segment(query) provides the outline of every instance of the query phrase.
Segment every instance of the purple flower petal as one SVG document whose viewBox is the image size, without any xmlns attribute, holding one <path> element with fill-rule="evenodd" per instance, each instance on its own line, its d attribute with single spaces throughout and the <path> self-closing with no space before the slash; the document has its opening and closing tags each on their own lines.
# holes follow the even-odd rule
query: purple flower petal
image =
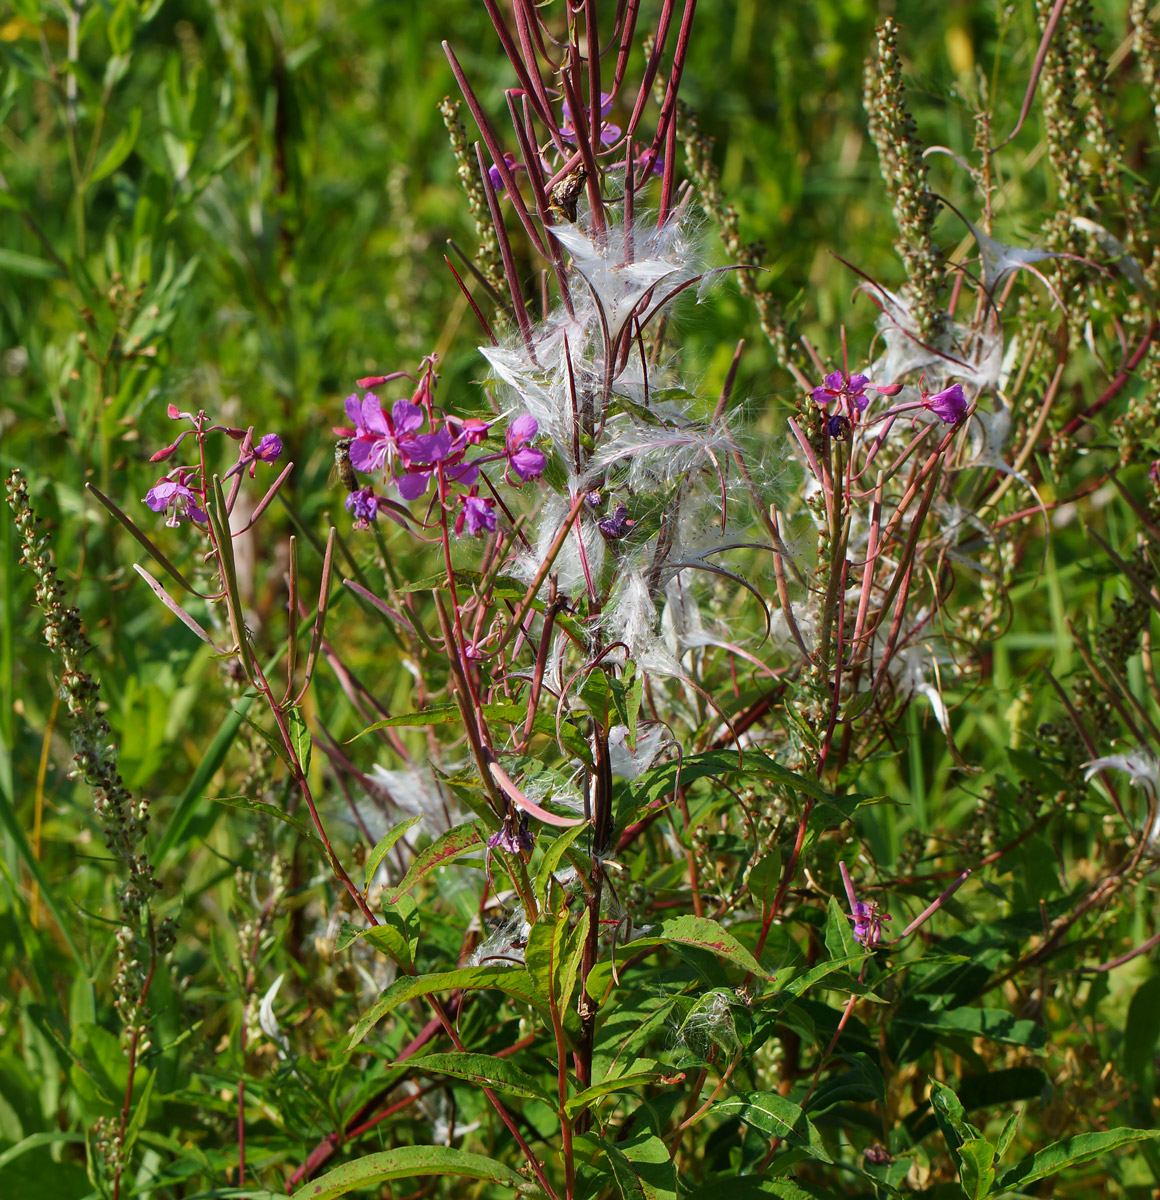
<svg viewBox="0 0 1160 1200">
<path fill-rule="evenodd" d="M 511 422 L 507 431 L 506 441 L 509 450 L 514 450 L 538 436 L 538 420 L 530 414 L 522 414 Z"/>
<path fill-rule="evenodd" d="M 379 498 L 374 492 L 372 488 L 368 486 L 350 493 L 346 498 L 345 505 L 347 510 L 355 519 L 355 528 L 367 528 L 377 517 L 381 503 Z"/>
<path fill-rule="evenodd" d="M 362 427 L 362 405 L 357 393 L 353 393 L 347 397 L 344 405 L 345 411 L 348 417 L 356 427 Z"/>
<path fill-rule="evenodd" d="M 815 402 L 822 406 L 828 406 L 836 397 L 835 392 L 827 387 L 819 386 L 814 388 L 812 395 Z"/>
<path fill-rule="evenodd" d="M 472 535 L 477 535 L 482 531 L 492 532 L 496 527 L 496 516 L 491 501 L 476 496 L 468 495 L 461 498 L 464 504 L 464 514 L 468 530 Z"/>
<path fill-rule="evenodd" d="M 254 450 L 254 457 L 267 464 L 272 463 L 281 456 L 283 449 L 283 444 L 281 439 L 278 435 L 271 433 L 263 436 Z"/>
<path fill-rule="evenodd" d="M 411 433 L 423 427 L 425 417 L 422 409 L 410 401 L 403 399 L 395 401 L 392 410 L 392 416 L 397 434 Z"/>
<path fill-rule="evenodd" d="M 841 393 L 845 387 L 845 381 L 842 373 L 835 371 L 824 377 L 824 385 L 835 394 Z"/>
<path fill-rule="evenodd" d="M 378 397 L 372 393 L 367 393 L 364 397 L 361 409 L 362 417 L 360 435 L 364 430 L 384 436 L 388 435 L 390 431 Z"/>
<path fill-rule="evenodd" d="M 964 417 L 968 405 L 961 384 L 956 383 L 936 394 L 923 396 L 922 404 L 934 413 L 946 424 L 955 424 Z"/>
<path fill-rule="evenodd" d="M 445 475 L 449 481 L 469 487 L 475 484 L 479 474 L 478 467 L 472 462 L 461 462 L 445 467 Z"/>
<path fill-rule="evenodd" d="M 165 479 L 155 484 L 147 493 L 144 502 L 155 512 L 163 512 L 167 508 L 177 489 L 178 485 L 172 481 Z"/>
<path fill-rule="evenodd" d="M 544 454 L 536 448 L 526 446 L 512 453 L 509 459 L 512 469 L 523 482 L 539 476 L 543 472 L 546 462 Z"/>
<path fill-rule="evenodd" d="M 351 465 L 358 471 L 371 472 L 381 467 L 386 455 L 387 443 L 386 439 L 369 439 L 360 437 L 351 444 L 349 453 Z"/>
<path fill-rule="evenodd" d="M 850 379 L 846 390 L 852 395 L 858 394 L 865 390 L 870 381 L 868 376 L 861 374 L 854 374 Z"/>
<path fill-rule="evenodd" d="M 401 443 L 400 448 L 410 461 L 416 463 L 436 463 L 447 457 L 452 452 L 452 438 L 449 432 L 444 428 L 435 433 L 414 436 Z"/>
<path fill-rule="evenodd" d="M 405 500 L 411 501 L 423 495 L 427 490 L 431 473 L 427 471 L 408 472 L 395 480 L 400 496 Z"/>
</svg>

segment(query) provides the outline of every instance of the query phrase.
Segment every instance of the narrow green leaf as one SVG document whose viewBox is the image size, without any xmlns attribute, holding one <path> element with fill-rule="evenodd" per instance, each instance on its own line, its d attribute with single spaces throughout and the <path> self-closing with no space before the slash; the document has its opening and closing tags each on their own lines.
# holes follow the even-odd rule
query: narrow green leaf
<svg viewBox="0 0 1160 1200">
<path fill-rule="evenodd" d="M 211 797 L 216 803 L 239 809 L 262 813 L 273 817 L 290 826 L 313 845 L 324 858 L 328 860 L 325 848 L 314 831 L 298 818 L 287 813 L 268 803 L 251 800 L 247 797 L 235 796 Z"/>
<path fill-rule="evenodd" d="M 735 1116 L 770 1137 L 777 1136 L 795 1146 L 805 1150 L 816 1159 L 828 1164 L 833 1162 L 818 1132 L 799 1106 L 776 1093 L 740 1093 L 714 1104 L 710 1111 L 721 1116 Z"/>
<path fill-rule="evenodd" d="M 633 940 L 628 946 L 634 954 L 642 949 L 673 945 L 684 945 L 707 951 L 740 967 L 752 974 L 765 978 L 766 973 L 751 953 L 734 937 L 716 922 L 710 919 L 686 915 L 666 921 L 662 924 L 660 933 Z"/>
<path fill-rule="evenodd" d="M 308 773 L 312 751 L 312 737 L 299 707 L 291 707 L 286 713 L 288 731 L 293 749 L 304 776 Z"/>
<path fill-rule="evenodd" d="M 632 1138 L 625 1142 L 613 1142 L 607 1139 L 597 1139 L 623 1200 L 675 1200 L 677 1192 L 676 1167 L 663 1141 L 654 1135 L 645 1133 Z"/>
<path fill-rule="evenodd" d="M 87 482 L 84 486 L 118 522 L 184 590 L 193 594 L 198 594 L 195 589 L 169 559 L 135 523 L 109 498 L 91 483 Z"/>
<path fill-rule="evenodd" d="M 29 1135 L 0 1153 L 0 1168 L 5 1167 L 25 1153 L 42 1146 L 60 1143 L 83 1143 L 85 1135 L 75 1132 L 49 1131 Z"/>
<path fill-rule="evenodd" d="M 959 1147 L 965 1142 L 979 1137 L 979 1131 L 967 1122 L 965 1110 L 954 1091 L 936 1080 L 931 1086 L 930 1101 L 938 1124 L 957 1168 L 961 1168 L 961 1161 L 959 1157 Z"/>
<path fill-rule="evenodd" d="M 588 1108 L 597 1100 L 614 1093 L 630 1091 L 637 1087 L 656 1082 L 664 1077 L 663 1071 L 637 1071 L 605 1080 L 584 1090 L 569 1098 L 565 1105 L 566 1116 L 572 1117 Z"/>
<path fill-rule="evenodd" d="M 415 1071 L 447 1075 L 498 1091 L 524 1098 L 541 1100 L 554 1108 L 559 1100 L 539 1085 L 537 1081 L 506 1058 L 476 1053 L 457 1053 L 450 1052 L 432 1054 L 409 1060 L 407 1065 Z"/>
<path fill-rule="evenodd" d="M 899 1023 L 916 1025 L 922 1028 L 944 1034 L 986 1038 L 993 1041 L 1035 1049 L 1041 1048 L 1046 1042 L 1046 1034 L 1042 1026 L 1033 1021 L 1016 1018 L 1006 1010 L 977 1008 L 965 1006 L 946 1010 L 936 1010 L 917 1008 L 908 1005 L 898 1012 L 896 1019 Z"/>
<path fill-rule="evenodd" d="M 990 1194 L 995 1178 L 994 1162 L 995 1158 L 995 1148 L 983 1138 L 965 1140 L 959 1147 L 961 1185 L 969 1200 L 985 1200 Z"/>
<path fill-rule="evenodd" d="M 59 267 L 50 260 L 0 247 L 0 272 L 36 278 L 51 278 L 61 274 Z"/>
<path fill-rule="evenodd" d="M 483 847 L 485 842 L 480 821 L 471 821 L 455 827 L 445 833 L 416 856 L 402 881 L 388 892 L 384 892 L 383 904 L 388 905 L 397 903 L 400 897 L 408 892 L 422 879 L 433 870 L 449 863 L 464 854 Z"/>
<path fill-rule="evenodd" d="M 520 1187 L 525 1181 L 511 1169 L 493 1160 L 458 1149 L 441 1146 L 404 1146 L 366 1156 L 341 1166 L 299 1189 L 293 1195 L 292 1200 L 330 1200 L 389 1180 L 422 1176 L 454 1176 L 493 1181 L 515 1189 Z"/>
<path fill-rule="evenodd" d="M 585 824 L 562 831 L 546 845 L 536 871 L 535 886 L 535 893 L 542 903 L 545 899 L 550 877 L 557 868 L 562 857 L 575 840 L 589 828 Z M 541 838 L 537 844 L 544 845 Z"/>
<path fill-rule="evenodd" d="M 415 977 L 408 976 L 398 979 L 387 988 L 376 1002 L 359 1019 L 352 1031 L 348 1052 L 361 1042 L 377 1022 L 403 1003 L 415 997 L 456 990 L 497 989 L 518 1000 L 537 1006 L 542 1011 L 546 1009 L 546 999 L 539 993 L 527 971 L 521 967 L 491 966 L 480 966 Z"/>
<path fill-rule="evenodd" d="M 835 897 L 831 896 L 829 900 L 825 934 L 825 945 L 832 959 L 848 960 L 857 957 L 861 951 L 864 958 L 865 953 L 854 937 L 851 921 Z"/>
<path fill-rule="evenodd" d="M 110 175 L 121 166 L 135 147 L 140 130 L 142 115 L 141 107 L 135 107 L 131 113 L 128 125 L 122 129 L 116 138 L 108 147 L 90 177 L 89 183 L 96 183 Z M 128 6 L 122 5 L 119 11 L 125 10 Z"/>
<path fill-rule="evenodd" d="M 1084 1134 L 1053 1143 L 1013 1166 L 998 1180 L 997 1191 L 1017 1191 L 1036 1181 L 1047 1177 L 1067 1168 L 1101 1157 L 1116 1149 L 1142 1141 L 1160 1138 L 1160 1130 L 1119 1128 L 1111 1131 Z"/>
<path fill-rule="evenodd" d="M 364 878 L 366 887 L 369 887 L 372 879 L 384 857 L 402 837 L 422 819 L 423 814 L 420 813 L 392 827 L 376 845 L 366 860 Z"/>
</svg>

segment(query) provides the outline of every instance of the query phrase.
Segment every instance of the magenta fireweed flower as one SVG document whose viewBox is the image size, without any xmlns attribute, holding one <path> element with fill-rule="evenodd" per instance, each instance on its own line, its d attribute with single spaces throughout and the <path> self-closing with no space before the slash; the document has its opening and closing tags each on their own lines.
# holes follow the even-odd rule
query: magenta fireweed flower
<svg viewBox="0 0 1160 1200">
<path fill-rule="evenodd" d="M 263 436 L 253 451 L 253 455 L 257 460 L 270 465 L 283 454 L 283 444 L 281 439 L 277 434 L 269 433 Z"/>
<path fill-rule="evenodd" d="M 964 417 L 968 406 L 961 384 L 957 383 L 933 395 L 923 391 L 921 402 L 924 408 L 932 412 L 947 424 L 956 424 Z"/>
<path fill-rule="evenodd" d="M 184 483 L 184 472 L 179 471 L 176 481 L 163 476 L 148 492 L 143 501 L 155 512 L 164 512 L 168 509 L 173 509 L 165 524 L 175 528 L 181 521 L 191 520 L 196 523 L 203 524 L 207 522 L 207 514 L 198 504 L 199 496 Z"/>
<path fill-rule="evenodd" d="M 813 388 L 813 400 L 823 407 L 827 407 L 836 400 L 844 401 L 859 413 L 865 410 L 870 399 L 865 395 L 865 391 L 870 382 L 869 377 L 858 373 L 847 379 L 841 372 L 837 371 L 825 376 L 823 385 Z"/>
<path fill-rule="evenodd" d="M 445 419 L 448 426 L 459 431 L 455 438 L 457 442 L 461 439 L 466 445 L 480 445 L 486 438 L 492 423 L 476 417 L 464 418 L 449 416 Z"/>
<path fill-rule="evenodd" d="M 815 402 L 820 406 L 827 409 L 837 401 L 839 408 L 828 416 L 826 424 L 830 436 L 839 439 L 847 437 L 870 402 L 870 398 L 866 393 L 868 388 L 883 395 L 894 396 L 901 390 L 901 385 L 872 385 L 867 375 L 857 374 L 848 377 L 842 372 L 836 371 L 825 376 L 823 384 L 813 389 L 812 395 Z"/>
<path fill-rule="evenodd" d="M 510 483 L 512 472 L 516 475 L 521 483 L 534 478 L 542 473 L 547 462 L 543 453 L 528 444 L 538 435 L 539 427 L 537 419 L 529 414 L 523 414 L 512 421 L 508 428 L 505 441 L 505 451 L 508 461 L 508 468 L 505 474 Z"/>
<path fill-rule="evenodd" d="M 364 529 L 369 528 L 372 522 L 377 518 L 382 502 L 369 485 L 348 494 L 345 503 L 346 510 L 355 518 L 354 529 Z"/>
<path fill-rule="evenodd" d="M 345 410 L 355 427 L 355 439 L 350 448 L 351 465 L 357 470 L 368 472 L 381 468 L 387 460 L 392 443 L 392 431 L 388 425 L 379 400 L 373 393 L 367 393 L 361 402 L 356 394 L 350 394 L 345 403 Z"/>
<path fill-rule="evenodd" d="M 422 408 L 407 400 L 399 400 L 394 403 L 390 417 L 385 414 L 378 398 L 374 393 L 367 393 L 361 402 L 356 393 L 349 396 L 345 403 L 345 411 L 355 426 L 353 443 L 350 449 L 351 464 L 356 470 L 370 472 L 380 469 L 394 459 L 407 435 L 413 434 L 423 426 L 425 418 Z"/>
<path fill-rule="evenodd" d="M 493 500 L 479 497 L 474 487 L 467 493 L 459 496 L 459 501 L 462 506 L 456 517 L 454 529 L 456 536 L 461 536 L 465 526 L 472 535 L 477 536 L 484 532 L 491 532 L 495 530 L 497 521 Z"/>
</svg>

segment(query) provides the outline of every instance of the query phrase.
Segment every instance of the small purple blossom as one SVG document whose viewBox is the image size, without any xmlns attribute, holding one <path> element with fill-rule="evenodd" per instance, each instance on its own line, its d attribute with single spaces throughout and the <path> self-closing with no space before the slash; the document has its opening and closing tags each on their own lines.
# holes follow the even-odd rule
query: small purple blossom
<svg viewBox="0 0 1160 1200">
<path fill-rule="evenodd" d="M 459 497 L 462 507 L 457 515 L 454 528 L 457 536 L 461 536 L 465 526 L 472 535 L 477 536 L 482 532 L 491 532 L 495 530 L 497 518 L 494 508 L 494 502 L 489 499 L 479 497 L 473 487 L 470 492 Z"/>
<path fill-rule="evenodd" d="M 826 418 L 826 428 L 830 436 L 838 440 L 842 440 L 850 436 L 852 428 L 849 418 L 845 414 L 838 412 Z"/>
<path fill-rule="evenodd" d="M 863 902 L 857 898 L 849 873 L 843 861 L 839 866 L 850 909 L 850 918 L 853 922 L 853 939 L 871 950 L 882 944 L 882 925 L 891 919 L 889 915 L 879 911 L 877 903 L 873 901 Z"/>
<path fill-rule="evenodd" d="M 529 414 L 523 414 L 511 422 L 506 433 L 505 452 L 509 463 L 507 477 L 511 483 L 510 475 L 514 472 L 521 483 L 534 478 L 542 473 L 547 462 L 543 453 L 529 444 L 538 434 L 538 420 Z"/>
<path fill-rule="evenodd" d="M 921 404 L 927 409 L 932 412 L 947 424 L 957 424 L 964 416 L 968 406 L 961 384 L 956 383 L 941 391 L 931 395 L 923 390 Z"/>
<path fill-rule="evenodd" d="M 494 191 L 498 194 L 505 192 L 506 188 L 503 177 L 498 165 L 494 164 L 488 168 L 488 176 Z M 522 166 L 511 152 L 504 153 L 504 160 L 509 172 L 513 172 Z"/>
<path fill-rule="evenodd" d="M 491 423 L 477 417 L 463 418 L 448 416 L 446 420 L 448 425 L 459 430 L 456 440 L 461 440 L 468 445 L 477 445 L 485 442 Z"/>
<path fill-rule="evenodd" d="M 599 520 L 597 524 L 601 533 L 606 539 L 615 540 L 623 538 L 636 522 L 628 517 L 628 508 L 624 503 L 619 503 L 613 513 Z"/>
<path fill-rule="evenodd" d="M 835 371 L 825 376 L 823 384 L 813 389 L 812 396 L 815 402 L 824 409 L 828 409 L 837 401 L 838 407 L 828 418 L 827 429 L 834 438 L 845 438 L 868 406 L 870 398 L 865 392 L 870 388 L 882 395 L 893 396 L 901 390 L 901 385 L 872 385 L 869 377 L 863 374 L 848 376 L 843 372 Z"/>
<path fill-rule="evenodd" d="M 369 528 L 372 522 L 377 518 L 382 502 L 369 485 L 348 494 L 345 503 L 346 510 L 355 518 L 354 529 L 364 529 Z"/>
<path fill-rule="evenodd" d="M 812 395 L 815 402 L 826 408 L 836 400 L 844 401 L 858 413 L 864 412 L 870 400 L 864 393 L 871 380 L 866 376 L 858 373 L 848 378 L 838 371 L 825 376 L 823 385 L 814 388 Z"/>
<path fill-rule="evenodd" d="M 206 524 L 207 516 L 204 510 L 199 506 L 197 494 L 184 483 L 183 473 L 179 472 L 176 481 L 164 476 L 148 491 L 144 501 L 155 513 L 173 509 L 165 524 L 175 528 L 181 521 L 190 520 L 199 524 Z"/>
<path fill-rule="evenodd" d="M 271 464 L 283 454 L 283 444 L 281 439 L 277 434 L 269 433 L 262 437 L 258 444 L 253 448 L 253 457 L 266 464 Z"/>
<path fill-rule="evenodd" d="M 501 849 L 511 854 L 531 851 L 534 845 L 534 838 L 530 831 L 527 814 L 520 813 L 518 825 L 513 821 L 510 810 L 504 817 L 501 829 L 488 837 L 486 844 L 489 849 Z"/>
</svg>

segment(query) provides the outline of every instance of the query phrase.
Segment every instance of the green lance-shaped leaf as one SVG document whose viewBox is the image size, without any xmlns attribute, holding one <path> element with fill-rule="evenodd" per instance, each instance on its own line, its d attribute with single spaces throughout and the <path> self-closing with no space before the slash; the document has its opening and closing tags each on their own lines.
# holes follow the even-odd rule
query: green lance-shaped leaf
<svg viewBox="0 0 1160 1200">
<path fill-rule="evenodd" d="M 535 894 L 540 901 L 544 902 L 552 873 L 557 869 L 561 859 L 574 841 L 586 831 L 587 826 L 577 826 L 561 832 L 551 841 L 545 844 L 543 838 L 539 839 L 539 844 L 544 847 L 542 856 L 537 867 L 535 881 Z"/>
<path fill-rule="evenodd" d="M 312 737 L 299 707 L 291 707 L 286 712 L 287 727 L 292 748 L 300 766 L 303 776 L 307 775 L 310 765 L 312 750 Z"/>
<path fill-rule="evenodd" d="M 292 827 L 301 836 L 309 841 L 328 862 L 329 860 L 324 847 L 317 835 L 306 823 L 268 803 L 257 801 L 241 796 L 223 796 L 211 798 L 217 803 L 235 808 L 258 812 L 271 816 Z"/>
<path fill-rule="evenodd" d="M 542 993 L 551 997 L 560 1013 L 567 1009 L 573 993 L 590 918 L 588 910 L 584 909 L 574 929 L 569 932 L 567 915 L 543 914 L 531 928 L 525 953 L 526 969 Z"/>
<path fill-rule="evenodd" d="M 365 886 L 369 887 L 371 880 L 385 856 L 404 835 L 422 819 L 423 814 L 420 813 L 392 827 L 378 842 L 366 860 L 365 869 Z"/>
<path fill-rule="evenodd" d="M 1113 1150 L 1142 1141 L 1160 1138 L 1160 1130 L 1119 1128 L 1115 1130 L 1084 1134 L 1053 1143 L 1013 1166 L 998 1181 L 995 1191 L 1021 1191 L 1030 1184 L 1065 1169 L 1105 1155 Z"/>
<path fill-rule="evenodd" d="M 96 183 L 110 175 L 122 165 L 134 148 L 140 131 L 142 116 L 141 107 L 132 109 L 128 126 L 122 129 L 118 135 L 106 149 L 104 154 L 90 176 L 89 183 Z"/>
<path fill-rule="evenodd" d="M 538 989 L 526 969 L 514 966 L 479 966 L 414 977 L 407 976 L 396 980 L 362 1016 L 354 1026 L 347 1049 L 351 1050 L 363 1040 L 376 1023 L 400 1005 L 416 997 L 457 990 L 496 989 L 515 999 L 535 1006 L 542 1012 L 547 1012 L 547 999 Z"/>
<path fill-rule="evenodd" d="M 85 487 L 101 504 L 175 581 L 186 591 L 196 595 L 200 595 L 175 566 L 140 528 L 109 498 L 91 483 L 86 483 Z"/>
<path fill-rule="evenodd" d="M 664 1142 L 654 1135 L 645 1133 L 621 1143 L 591 1135 L 578 1140 L 578 1144 L 588 1143 L 596 1148 L 603 1165 L 608 1168 L 623 1200 L 675 1200 L 677 1193 L 676 1167 Z"/>
<path fill-rule="evenodd" d="M 395 887 L 384 893 L 383 904 L 388 905 L 395 904 L 401 896 L 408 892 L 422 879 L 433 870 L 485 845 L 481 822 L 471 821 L 455 827 L 443 834 L 416 856 L 402 881 Z"/>
<path fill-rule="evenodd" d="M 798 1105 L 776 1093 L 740 1093 L 713 1104 L 711 1112 L 721 1116 L 735 1116 L 770 1137 L 776 1136 L 796 1147 L 806 1150 L 813 1158 L 828 1164 L 833 1162 L 817 1130 Z"/>
<path fill-rule="evenodd" d="M 965 1142 L 979 1139 L 979 1131 L 966 1120 L 966 1112 L 954 1091 L 936 1080 L 931 1087 L 930 1100 L 935 1117 L 956 1167 L 962 1169 L 959 1148 Z"/>
<path fill-rule="evenodd" d="M 744 969 L 748 973 L 765 979 L 767 974 L 748 949 L 716 922 L 710 919 L 687 915 L 664 921 L 659 934 L 635 939 L 622 948 L 623 952 L 635 955 L 642 950 L 666 946 L 679 947 L 684 946 L 709 952 Z M 590 973 L 587 986 L 590 995 L 596 998 L 602 993 L 610 975 L 610 965 L 602 962 Z"/>
<path fill-rule="evenodd" d="M 344 1165 L 305 1185 L 293 1194 L 292 1200 L 329 1200 L 394 1179 L 412 1178 L 421 1176 L 460 1177 L 491 1181 L 516 1189 L 524 1183 L 523 1179 L 509 1168 L 486 1157 L 450 1147 L 436 1146 L 406 1146 L 366 1156 Z"/>
<path fill-rule="evenodd" d="M 533 1078 L 508 1059 L 484 1054 L 467 1052 L 459 1053 L 448 1052 L 427 1055 L 421 1058 L 408 1060 L 407 1066 L 418 1072 L 446 1075 L 497 1091 L 523 1098 L 540 1100 L 554 1108 L 559 1101 Z"/>
<path fill-rule="evenodd" d="M 969 1200 L 984 1200 L 990 1195 L 995 1178 L 995 1147 L 982 1138 L 966 1139 L 959 1147 L 961 1185 Z"/>
</svg>

